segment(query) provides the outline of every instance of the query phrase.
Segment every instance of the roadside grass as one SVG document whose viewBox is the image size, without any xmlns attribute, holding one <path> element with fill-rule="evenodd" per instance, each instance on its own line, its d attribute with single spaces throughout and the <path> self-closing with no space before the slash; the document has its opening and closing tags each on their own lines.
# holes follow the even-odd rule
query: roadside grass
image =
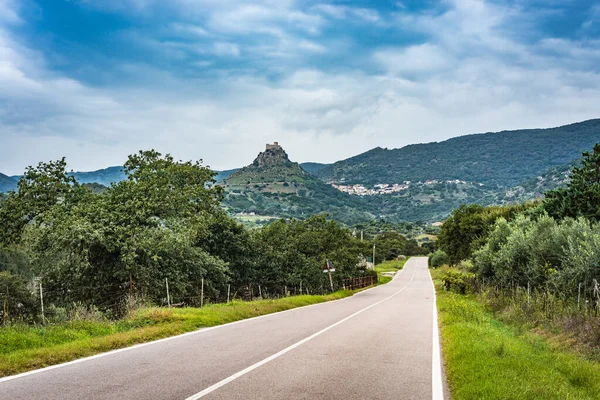
<svg viewBox="0 0 600 400">
<path fill-rule="evenodd" d="M 382 275 L 382 273 L 392 272 L 396 272 L 402 269 L 408 260 L 408 258 L 404 260 L 393 260 L 385 261 L 381 263 L 376 265 L 374 270 L 375 270 L 378 276 L 378 284 L 385 284 L 389 282 L 393 279 L 393 276 L 386 275 Z"/>
<path fill-rule="evenodd" d="M 600 363 L 587 360 L 571 351 L 555 346 L 544 336 L 506 324 L 496 319 L 474 295 L 462 295 L 451 292 L 440 290 L 439 280 L 440 270 L 431 270 L 437 288 L 437 304 L 440 321 L 443 354 L 445 362 L 448 381 L 453 399 L 600 399 Z"/>
<path fill-rule="evenodd" d="M 14 325 L 0 328 L 0 376 L 7 376 L 112 350 L 192 331 L 200 328 L 214 326 L 262 315 L 343 298 L 350 296 L 359 291 L 342 290 L 328 295 L 303 295 L 271 300 L 258 300 L 250 302 L 233 301 L 227 304 L 208 305 L 202 308 L 143 308 L 135 311 L 127 318 L 116 321 L 95 321 L 81 320 L 53 325 L 41 326 Z"/>
<path fill-rule="evenodd" d="M 386 272 L 395 272 L 402 269 L 409 258 L 408 258 L 404 260 L 393 260 L 385 261 L 375 266 L 375 271 L 379 274 Z"/>
<path fill-rule="evenodd" d="M 403 260 L 388 260 L 376 265 L 374 270 L 375 270 L 378 276 L 378 284 L 385 284 L 389 282 L 393 279 L 393 276 L 387 275 L 382 275 L 382 273 L 396 272 L 402 269 L 410 257 Z"/>
</svg>

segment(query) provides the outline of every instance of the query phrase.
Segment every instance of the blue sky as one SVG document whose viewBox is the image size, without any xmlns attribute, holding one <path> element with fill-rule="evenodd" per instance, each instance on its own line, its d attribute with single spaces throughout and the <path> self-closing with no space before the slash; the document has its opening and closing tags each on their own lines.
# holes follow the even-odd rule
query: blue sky
<svg viewBox="0 0 600 400">
<path fill-rule="evenodd" d="M 376 146 L 399 147 L 411 143 L 437 141 L 463 134 L 521 128 L 550 127 L 600 116 L 600 4 L 592 1 L 491 1 L 469 0 L 422 1 L 160 0 L 0 0 L 0 173 L 19 174 L 27 165 L 64 156 L 75 170 L 90 170 L 123 163 L 127 155 L 141 149 L 154 148 L 182 159 L 202 159 L 213 168 L 224 169 L 248 164 L 267 142 L 280 141 L 293 160 L 329 162 L 355 155 Z"/>
</svg>

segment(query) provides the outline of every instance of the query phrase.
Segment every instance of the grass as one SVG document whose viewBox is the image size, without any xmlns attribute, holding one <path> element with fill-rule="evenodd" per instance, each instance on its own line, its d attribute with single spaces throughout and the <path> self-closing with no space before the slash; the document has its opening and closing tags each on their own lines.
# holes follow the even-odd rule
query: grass
<svg viewBox="0 0 600 400">
<path fill-rule="evenodd" d="M 385 284 L 389 282 L 393 279 L 393 276 L 387 275 L 382 275 L 382 273 L 392 272 L 396 272 L 402 269 L 408 260 L 408 258 L 404 260 L 393 260 L 385 261 L 375 266 L 375 270 L 378 275 L 378 284 Z"/>
<path fill-rule="evenodd" d="M 175 335 L 205 327 L 210 327 L 253 317 L 343 298 L 350 296 L 357 291 L 340 291 L 327 295 L 304 295 L 272 300 L 260 300 L 249 302 L 236 301 L 225 304 L 208 305 L 202 308 L 145 308 L 137 310 L 128 318 L 116 321 L 87 321 L 83 320 L 47 326 L 35 326 L 17 325 L 0 328 L 0 376 L 5 376 L 64 362 L 108 351 Z"/>
<path fill-rule="evenodd" d="M 600 364 L 586 359 L 572 352 L 554 345 L 544 336 L 517 328 L 500 321 L 473 295 L 464 295 L 438 290 L 437 300 L 440 322 L 443 352 L 448 382 L 454 399 L 600 399 Z M 431 271 L 435 279 L 439 271 Z"/>
</svg>

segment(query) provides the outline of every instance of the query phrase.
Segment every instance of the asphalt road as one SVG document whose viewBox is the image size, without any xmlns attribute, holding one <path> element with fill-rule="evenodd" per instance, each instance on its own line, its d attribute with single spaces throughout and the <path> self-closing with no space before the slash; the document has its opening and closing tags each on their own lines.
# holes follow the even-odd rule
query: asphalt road
<svg viewBox="0 0 600 400">
<path fill-rule="evenodd" d="M 0 380 L 0 399 L 62 399 L 246 399 L 433 399 L 441 399 L 441 381 L 434 315 L 434 293 L 425 258 L 412 258 L 392 282 L 345 299 L 297 309 L 194 332 L 176 337 L 113 352 Z"/>
</svg>

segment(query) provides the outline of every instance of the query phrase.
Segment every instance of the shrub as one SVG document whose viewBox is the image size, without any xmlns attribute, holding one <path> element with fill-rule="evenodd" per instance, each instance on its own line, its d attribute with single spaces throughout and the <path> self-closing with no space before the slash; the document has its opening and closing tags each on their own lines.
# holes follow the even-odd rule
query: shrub
<svg viewBox="0 0 600 400">
<path fill-rule="evenodd" d="M 27 287 L 27 283 L 25 279 L 18 275 L 14 275 L 7 271 L 4 271 L 0 273 L 0 308 L 0 315 L 2 320 L 13 320 L 15 319 L 26 320 L 34 318 L 38 311 L 38 303 L 33 295 Z"/>
<path fill-rule="evenodd" d="M 429 266 L 433 268 L 436 268 L 449 264 L 450 260 L 448 256 L 445 252 L 441 250 L 436 250 L 429 258 Z"/>
<path fill-rule="evenodd" d="M 466 272 L 456 268 L 446 268 L 442 276 L 442 281 L 444 289 L 450 291 L 461 294 L 465 294 L 470 291 L 471 288 L 474 287 L 475 275 L 469 272 Z"/>
</svg>

